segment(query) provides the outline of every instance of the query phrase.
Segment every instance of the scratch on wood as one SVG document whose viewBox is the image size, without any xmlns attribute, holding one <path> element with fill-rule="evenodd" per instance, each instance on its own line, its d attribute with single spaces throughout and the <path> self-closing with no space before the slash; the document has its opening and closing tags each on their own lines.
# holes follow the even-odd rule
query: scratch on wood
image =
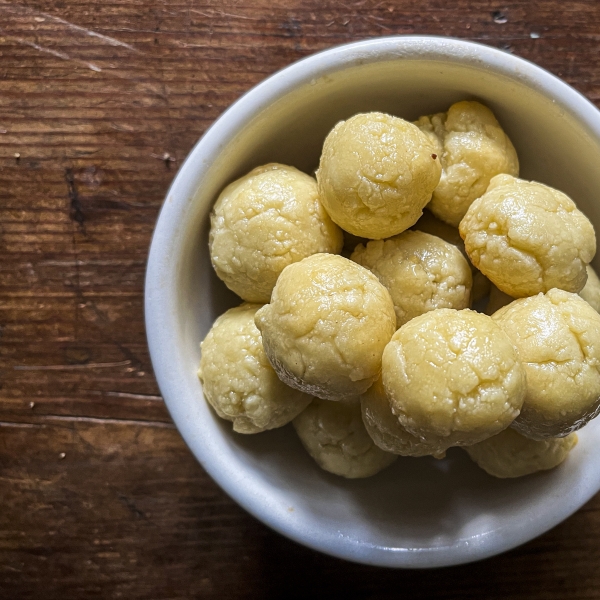
<svg viewBox="0 0 600 600">
<path fill-rule="evenodd" d="M 69 199 L 70 199 L 70 218 L 78 223 L 81 228 L 83 228 L 85 219 L 81 206 L 73 175 L 72 169 L 68 168 L 65 171 L 65 178 L 67 183 Z"/>
<path fill-rule="evenodd" d="M 67 61 L 72 61 L 84 65 L 93 71 L 101 73 L 102 69 L 93 63 L 73 58 L 63 52 L 57 51 L 40 45 L 30 41 L 10 34 L 1 28 L 0 33 L 4 36 L 17 42 L 18 43 L 31 47 L 41 52 L 46 53 Z"/>
<path fill-rule="evenodd" d="M 48 415 L 44 415 L 39 418 L 48 421 L 68 422 L 75 423 L 79 422 L 84 423 L 111 424 L 120 425 L 130 425 L 162 428 L 175 429 L 175 425 L 172 423 L 161 421 L 156 421 L 137 419 L 127 419 L 109 418 L 82 416 Z"/>
<path fill-rule="evenodd" d="M 70 22 L 51 14 L 37 11 L 31 8 L 19 5 L 12 5 L 1 2 L 0 8 L 3 12 L 18 15 L 29 15 L 37 22 L 42 22 L 46 19 L 62 24 L 66 28 L 80 33 L 87 36 L 97 38 L 115 47 L 123 47 L 138 54 L 143 54 L 141 51 L 130 45 L 117 39 L 105 35 Z"/>
<path fill-rule="evenodd" d="M 72 364 L 73 365 L 17 365 L 13 367 L 14 370 L 31 371 L 70 370 L 104 368 L 112 368 L 124 366 L 131 364 L 131 360 L 124 360 L 124 361 L 100 363 Z"/>
<path fill-rule="evenodd" d="M 88 393 L 96 395 L 100 395 L 104 396 L 125 398 L 145 400 L 152 401 L 163 401 L 163 397 L 159 395 L 141 394 L 113 391 L 107 391 L 93 390 Z"/>
</svg>

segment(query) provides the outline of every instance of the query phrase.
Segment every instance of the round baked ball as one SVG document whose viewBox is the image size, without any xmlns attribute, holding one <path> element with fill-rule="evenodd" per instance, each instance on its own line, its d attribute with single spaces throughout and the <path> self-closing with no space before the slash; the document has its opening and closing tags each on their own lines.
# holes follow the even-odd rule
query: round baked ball
<svg viewBox="0 0 600 600">
<path fill-rule="evenodd" d="M 585 285 L 579 294 L 592 308 L 598 312 L 600 312 L 600 280 L 593 268 L 588 264 L 586 269 L 587 273 L 587 280 Z"/>
<path fill-rule="evenodd" d="M 494 435 L 509 426 L 518 415 L 524 400 L 526 388 L 525 372 L 511 340 L 489 316 L 469 310 L 438 309 L 415 318 L 401 327 L 384 350 L 382 366 L 382 378 L 392 411 L 409 432 L 425 441 L 444 438 L 447 445 L 470 445 Z"/>
<path fill-rule="evenodd" d="M 457 247 L 467 261 L 472 273 L 471 304 L 472 305 L 488 295 L 491 283 L 480 271 L 473 266 L 466 252 L 463 241 L 460 235 L 458 228 L 450 225 L 442 221 L 433 215 L 430 211 L 426 209 L 421 217 L 413 227 L 413 229 L 434 235 Z"/>
<path fill-rule="evenodd" d="M 448 112 L 422 117 L 416 123 L 436 144 L 442 167 L 440 182 L 434 191 L 428 207 L 439 219 L 457 227 L 472 202 L 484 193 L 492 177 L 502 173 L 519 176 L 519 164 L 516 152 L 510 140 L 503 130 L 490 109 L 476 101 L 462 101 L 452 105 Z"/>
<path fill-rule="evenodd" d="M 576 207 L 573 201 L 561 192 L 539 183 L 523 181 L 507 175 L 499 175 L 493 178 L 485 194 L 473 202 L 460 224 L 459 231 L 465 242 L 465 248 L 473 264 L 485 274 L 500 290 L 515 298 L 531 296 L 556 287 L 571 292 L 580 292 L 586 281 L 586 266 L 594 256 L 596 249 L 596 239 L 592 224 Z"/>
<path fill-rule="evenodd" d="M 303 411 L 313 398 L 287 386 L 277 376 L 265 355 L 260 334 L 254 323 L 255 314 L 261 305 L 245 304 L 229 310 L 217 319 L 201 344 L 201 357 L 198 375 L 202 383 L 204 395 L 219 417 L 233 422 L 234 431 L 247 434 L 256 433 L 283 426 Z"/>
<path fill-rule="evenodd" d="M 380 377 L 361 397 L 361 406 L 363 422 L 369 435 L 378 447 L 387 452 L 399 455 L 417 457 L 432 455 L 436 458 L 443 458 L 448 447 L 447 438 L 429 435 L 427 441 L 425 441 L 407 431 L 400 423 L 398 419 L 392 412 L 389 400 L 383 386 L 382 380 Z"/>
<path fill-rule="evenodd" d="M 492 318 L 509 336 L 518 350 L 527 375 L 527 394 L 520 414 L 513 424 L 514 428 L 531 439 L 541 439 L 564 436 L 580 428 L 597 415 L 600 408 L 600 315 L 578 295 L 553 288 L 547 293 L 514 301 L 496 312 Z"/>
<path fill-rule="evenodd" d="M 292 423 L 304 447 L 321 468 L 331 473 L 348 478 L 362 478 L 374 475 L 394 462 L 398 456 L 386 452 L 377 447 L 367 432 L 362 420 L 360 402 L 356 399 L 351 402 L 332 402 L 327 400 L 315 399 Z"/>
<path fill-rule="evenodd" d="M 577 442 L 577 436 L 574 432 L 563 438 L 549 438 L 545 440 L 536 441 L 523 436 L 511 428 L 508 428 L 496 435 L 476 444 L 464 448 L 473 461 L 490 475 L 500 478 L 513 478 L 528 475 L 539 471 L 552 469 L 564 461 Z"/>
<path fill-rule="evenodd" d="M 326 138 L 317 175 L 320 198 L 332 219 L 345 230 L 355 235 L 371 239 L 387 238 L 402 232 L 415 223 L 421 214 L 440 178 L 441 168 L 434 146 L 427 136 L 414 125 L 402 119 L 378 112 L 358 114 L 345 121 L 338 123 Z"/>
<path fill-rule="evenodd" d="M 370 270 L 389 291 L 393 301 L 396 315 L 396 326 L 399 327 L 414 317 L 437 308 L 450 308 L 461 309 L 469 307 L 472 282 L 471 270 L 467 261 L 455 246 L 436 236 L 421 232 L 410 230 L 386 240 L 376 240 L 358 246 L 351 256 L 352 260 Z"/>
<path fill-rule="evenodd" d="M 342 232 L 330 219 L 319 200 L 316 181 L 311 177 L 292 167 L 279 164 L 269 164 L 254 169 L 250 173 L 227 186 L 220 195 L 212 211 L 209 244 L 211 260 L 217 275 L 233 291 L 246 301 L 264 303 L 270 300 L 271 292 L 280 273 L 287 265 L 319 252 L 339 253 L 344 242 Z"/>
<path fill-rule="evenodd" d="M 395 330 L 395 316 L 393 303 L 388 291 L 371 272 L 346 258 L 329 254 L 317 254 L 284 268 L 273 291 L 271 302 L 257 312 L 255 322 L 262 334 L 264 347 L 268 357 L 280 378 L 291 386 L 315 396 L 331 400 L 342 400 L 362 394 L 380 374 L 382 352 Z"/>
</svg>

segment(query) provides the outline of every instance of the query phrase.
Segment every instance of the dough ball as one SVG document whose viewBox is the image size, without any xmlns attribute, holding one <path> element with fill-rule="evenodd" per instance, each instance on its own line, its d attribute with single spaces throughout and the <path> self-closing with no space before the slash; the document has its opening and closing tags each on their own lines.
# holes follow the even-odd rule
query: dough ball
<svg viewBox="0 0 600 600">
<path fill-rule="evenodd" d="M 527 438 L 512 429 L 508 428 L 500 433 L 474 445 L 466 447 L 465 449 L 473 461 L 490 475 L 500 478 L 513 478 L 528 475 L 539 471 L 552 469 L 564 461 L 577 442 L 577 435 L 573 433 L 564 438 L 550 438 L 538 441 Z"/>
<path fill-rule="evenodd" d="M 418 437 L 408 432 L 400 423 L 398 419 L 392 412 L 389 400 L 383 386 L 382 380 L 380 377 L 361 397 L 361 406 L 363 422 L 368 433 L 378 447 L 387 452 L 399 455 L 417 457 L 432 455 L 438 458 L 443 458 L 448 447 L 447 438 L 429 435 L 427 441 L 422 440 Z"/>
<path fill-rule="evenodd" d="M 343 244 L 342 232 L 330 219 L 319 200 L 316 180 L 292 167 L 279 164 L 269 164 L 253 170 L 245 176 L 227 186 L 220 195 L 212 211 L 209 246 L 212 263 L 217 274 L 231 290 L 247 301 L 264 303 L 270 300 L 271 292 L 280 273 L 287 265 L 319 252 L 339 253 Z"/>
<path fill-rule="evenodd" d="M 370 270 L 389 291 L 393 301 L 396 315 L 396 326 L 399 327 L 414 317 L 437 308 L 451 308 L 460 309 L 469 307 L 472 282 L 471 270 L 467 261 L 455 246 L 436 236 L 418 231 L 407 231 L 390 239 L 370 241 L 365 245 L 359 245 L 351 256 L 352 260 Z"/>
<path fill-rule="evenodd" d="M 365 391 L 379 375 L 383 350 L 395 330 L 395 314 L 392 300 L 389 293 L 373 274 L 359 265 L 341 256 L 326 254 L 317 254 L 284 268 L 273 291 L 271 302 L 257 312 L 255 322 L 262 334 L 265 351 L 280 378 L 293 387 L 319 397 L 331 400 L 340 400 L 359 395 Z"/>
<path fill-rule="evenodd" d="M 440 178 L 441 168 L 434 145 L 415 125 L 396 117 L 381 113 L 358 114 L 336 125 L 325 140 L 317 176 L 321 200 L 333 221 L 352 234 L 372 239 L 386 238 L 404 231 L 416 222 L 421 214 Z"/>
<path fill-rule="evenodd" d="M 504 173 L 516 176 L 520 173 L 516 151 L 490 109 L 475 101 L 461 101 L 451 106 L 448 112 L 422 117 L 416 122 L 417 126 L 429 136 L 436 145 L 442 166 L 442 174 L 428 207 L 437 217 L 453 226 L 457 227 L 472 202 L 484 193 L 492 177 Z"/>
<path fill-rule="evenodd" d="M 587 273 L 587 280 L 585 285 L 579 294 L 592 308 L 598 312 L 600 312 L 600 280 L 593 268 L 588 264 L 586 269 Z"/>
<path fill-rule="evenodd" d="M 513 297 L 506 294 L 497 288 L 496 286 L 492 285 L 490 290 L 488 302 L 484 312 L 488 315 L 492 315 L 501 308 L 509 304 L 514 301 Z"/>
<path fill-rule="evenodd" d="M 362 421 L 360 404 L 356 398 L 353 402 L 332 402 L 327 400 L 315 399 L 292 423 L 304 447 L 321 468 L 331 473 L 348 478 L 362 478 L 374 475 L 394 462 L 397 457 L 378 448 L 368 434 Z"/>
<path fill-rule="evenodd" d="M 466 259 L 472 272 L 471 306 L 488 295 L 491 283 L 480 271 L 473 266 L 466 252 L 463 241 L 460 235 L 458 228 L 445 223 L 436 217 L 428 210 L 424 210 L 423 215 L 413 227 L 413 229 L 434 235 L 457 247 Z"/>
<path fill-rule="evenodd" d="M 500 175 L 493 178 L 485 194 L 473 202 L 460 224 L 460 232 L 465 242 L 465 248 L 473 264 L 485 274 L 499 289 L 513 297 L 527 297 L 556 287 L 567 291 L 578 292 L 583 288 L 587 277 L 586 266 L 594 256 L 596 249 L 596 240 L 592 224 L 576 207 L 572 200 L 561 192 L 539 183 L 523 181 L 507 175 Z"/>
<path fill-rule="evenodd" d="M 261 305 L 255 304 L 244 304 L 229 310 L 217 319 L 201 345 L 201 359 L 198 374 L 203 386 L 204 396 L 220 417 L 233 422 L 233 429 L 240 433 L 256 433 L 285 425 L 307 407 L 312 397 L 289 387 L 280 381 L 265 355 L 260 334 L 254 323 L 254 315 Z"/>
<path fill-rule="evenodd" d="M 553 288 L 545 294 L 517 300 L 497 311 L 492 318 L 509 336 L 518 350 L 527 375 L 527 392 L 521 413 L 512 425 L 522 434 L 533 439 L 564 436 L 580 428 L 597 415 L 600 408 L 600 315 L 586 302 L 577 295 Z"/>
<path fill-rule="evenodd" d="M 469 310 L 438 309 L 415 318 L 401 327 L 384 350 L 382 368 L 383 383 L 393 412 L 408 431 L 426 441 L 445 437 L 447 445 L 470 445 L 493 435 L 508 427 L 518 415 L 524 399 L 526 389 L 525 372 L 510 338 L 494 322 L 489 316 Z"/>
</svg>

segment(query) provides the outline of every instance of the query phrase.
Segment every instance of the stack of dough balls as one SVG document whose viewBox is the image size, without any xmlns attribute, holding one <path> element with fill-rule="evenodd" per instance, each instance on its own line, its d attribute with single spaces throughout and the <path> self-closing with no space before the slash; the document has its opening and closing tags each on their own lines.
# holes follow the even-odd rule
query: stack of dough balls
<svg viewBox="0 0 600 600">
<path fill-rule="evenodd" d="M 463 447 L 475 463 L 495 478 L 519 477 L 558 466 L 578 441 L 575 432 L 600 413 L 600 281 L 589 264 L 596 251 L 595 229 L 567 195 L 542 184 L 519 179 L 519 161 L 513 145 L 490 109 L 473 100 L 453 104 L 447 112 L 424 116 L 413 122 L 378 112 L 357 114 L 337 124 L 326 137 L 315 178 L 286 165 L 273 163 L 256 168 L 223 189 L 212 210 L 209 243 L 211 260 L 218 277 L 245 302 L 219 316 L 202 343 L 199 374 L 205 397 L 218 416 L 232 422 L 236 433 L 253 434 L 290 424 L 310 456 L 325 471 L 348 478 L 371 477 L 395 462 L 398 456 L 443 458 L 451 447 Z"/>
</svg>

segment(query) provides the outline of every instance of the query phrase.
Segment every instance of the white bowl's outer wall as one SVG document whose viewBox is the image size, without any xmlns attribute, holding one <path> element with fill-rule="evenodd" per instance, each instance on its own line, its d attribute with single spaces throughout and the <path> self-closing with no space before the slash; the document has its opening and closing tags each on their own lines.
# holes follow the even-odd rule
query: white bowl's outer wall
<svg viewBox="0 0 600 600">
<path fill-rule="evenodd" d="M 238 302 L 213 275 L 207 251 L 208 214 L 218 192 L 229 182 L 257 165 L 271 161 L 292 164 L 308 172 L 317 166 L 323 138 L 336 122 L 360 111 L 381 110 L 409 119 L 445 109 L 454 101 L 474 97 L 490 105 L 518 149 L 523 177 L 542 181 L 570 194 L 599 230 L 600 224 L 600 114 L 590 102 L 556 77 L 526 61 L 486 46 L 445 38 L 411 36 L 384 38 L 342 46 L 311 56 L 271 76 L 232 105 L 205 134 L 183 164 L 167 196 L 154 233 L 147 270 L 145 307 L 148 341 L 156 377 L 172 418 L 192 452 L 215 481 L 244 508 L 274 529 L 307 546 L 349 560 L 390 567 L 436 567 L 473 561 L 510 549 L 548 530 L 579 508 L 600 489 L 600 425 L 594 422 L 580 434 L 580 442 L 565 464 L 552 472 L 504 482 L 489 477 L 475 467 L 460 449 L 450 451 L 447 460 L 402 459 L 372 479 L 348 481 L 321 472 L 301 448 L 290 427 L 256 436 L 233 435 L 229 424 L 218 420 L 205 403 L 196 375 L 201 341 L 217 316 Z"/>
</svg>

